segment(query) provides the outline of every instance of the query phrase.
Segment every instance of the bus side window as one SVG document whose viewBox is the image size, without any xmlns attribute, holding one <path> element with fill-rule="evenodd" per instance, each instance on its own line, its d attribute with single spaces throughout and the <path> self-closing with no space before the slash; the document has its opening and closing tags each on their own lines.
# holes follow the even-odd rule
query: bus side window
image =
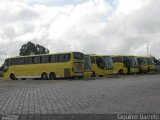
<svg viewBox="0 0 160 120">
<path fill-rule="evenodd" d="M 41 64 L 42 63 L 46 63 L 46 56 L 41 56 L 40 59 Z"/>
<path fill-rule="evenodd" d="M 69 60 L 70 62 L 71 54 L 66 54 L 66 58 L 68 62 Z"/>
<path fill-rule="evenodd" d="M 59 62 L 65 62 L 65 54 L 60 54 L 59 57 Z"/>
<path fill-rule="evenodd" d="M 18 65 L 19 61 L 18 57 L 17 59 L 16 57 L 14 60 L 15 65 Z"/>
<path fill-rule="evenodd" d="M 30 59 L 26 57 L 25 59 L 24 57 L 24 64 L 28 64 L 29 61 L 27 60 Z"/>
<path fill-rule="evenodd" d="M 70 60 L 70 56 L 72 55 L 68 54 L 65 54 L 65 62 L 71 61 Z"/>
<path fill-rule="evenodd" d="M 46 57 L 46 62 L 49 62 L 50 64 L 51 60 L 51 55 L 47 56 Z"/>
<path fill-rule="evenodd" d="M 24 58 L 19 58 L 18 62 L 19 61 L 18 65 L 19 64 L 24 64 Z"/>
<path fill-rule="evenodd" d="M 56 55 L 52 55 L 51 58 L 51 62 L 54 63 L 58 62 L 58 56 Z"/>
<path fill-rule="evenodd" d="M 96 62 L 98 66 L 98 67 L 103 69 L 104 67 L 103 62 L 101 57 L 96 57 Z"/>
<path fill-rule="evenodd" d="M 34 62 L 35 64 L 40 63 L 40 57 L 38 56 L 36 57 L 34 57 Z"/>
<path fill-rule="evenodd" d="M 28 64 L 32 64 L 33 62 L 33 57 L 29 57 L 28 60 L 29 58 L 28 63 Z"/>
<path fill-rule="evenodd" d="M 7 59 L 5 62 L 6 66 L 9 67 L 10 63 L 10 59 Z"/>
<path fill-rule="evenodd" d="M 142 63 L 141 59 L 138 59 L 138 60 L 139 65 L 143 64 Z"/>
<path fill-rule="evenodd" d="M 12 57 L 10 64 L 10 65 L 14 65 L 14 59 Z"/>
<path fill-rule="evenodd" d="M 91 56 L 91 63 L 95 63 L 95 57 L 93 56 Z"/>
<path fill-rule="evenodd" d="M 122 57 L 120 56 L 115 57 L 111 58 L 113 59 L 113 62 L 122 62 Z"/>
<path fill-rule="evenodd" d="M 115 57 L 112 57 L 113 62 L 116 62 Z"/>
<path fill-rule="evenodd" d="M 45 56 L 45 63 L 48 63 L 49 61 L 49 56 Z"/>
<path fill-rule="evenodd" d="M 14 58 L 13 61 L 13 65 L 16 65 L 16 58 Z"/>
<path fill-rule="evenodd" d="M 118 61 L 121 62 L 123 61 L 121 56 L 120 58 L 119 56 Z"/>
</svg>

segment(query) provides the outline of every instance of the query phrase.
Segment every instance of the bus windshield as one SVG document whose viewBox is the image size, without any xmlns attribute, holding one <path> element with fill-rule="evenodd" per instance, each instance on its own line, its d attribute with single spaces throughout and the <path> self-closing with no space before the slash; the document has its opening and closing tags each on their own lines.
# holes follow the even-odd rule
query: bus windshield
<svg viewBox="0 0 160 120">
<path fill-rule="evenodd" d="M 133 56 L 129 57 L 131 62 L 131 67 L 138 67 L 139 66 L 138 61 L 136 57 L 131 57 Z"/>
<path fill-rule="evenodd" d="M 147 60 L 143 58 L 139 58 L 138 61 L 140 65 L 147 65 Z"/>
<path fill-rule="evenodd" d="M 89 55 L 85 55 L 84 58 L 85 58 L 85 62 L 84 69 L 87 70 L 91 70 L 92 69 L 91 64 L 91 60 Z"/>
<path fill-rule="evenodd" d="M 150 65 L 154 65 L 155 64 L 153 58 L 148 58 L 148 64 Z"/>
<path fill-rule="evenodd" d="M 10 59 L 6 59 L 3 65 L 9 67 L 9 65 Z"/>
<path fill-rule="evenodd" d="M 74 59 L 83 60 L 84 58 L 84 54 L 79 52 L 74 52 L 73 55 Z"/>
<path fill-rule="evenodd" d="M 103 57 L 102 57 L 104 65 L 104 68 L 109 70 L 113 69 L 113 61 L 111 57 L 109 56 L 105 56 Z"/>
</svg>

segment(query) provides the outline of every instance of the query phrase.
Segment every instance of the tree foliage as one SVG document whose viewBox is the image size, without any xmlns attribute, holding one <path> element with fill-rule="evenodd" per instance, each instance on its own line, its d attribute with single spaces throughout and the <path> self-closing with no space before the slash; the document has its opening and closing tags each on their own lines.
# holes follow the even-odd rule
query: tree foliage
<svg viewBox="0 0 160 120">
<path fill-rule="evenodd" d="M 29 55 L 33 55 L 36 54 L 34 55 L 41 54 L 48 54 L 49 52 L 49 50 L 43 46 L 38 44 L 35 45 L 35 44 L 30 41 L 30 42 L 27 43 L 23 45 L 22 46 L 20 50 L 20 51 L 19 55 L 24 56 Z"/>
</svg>

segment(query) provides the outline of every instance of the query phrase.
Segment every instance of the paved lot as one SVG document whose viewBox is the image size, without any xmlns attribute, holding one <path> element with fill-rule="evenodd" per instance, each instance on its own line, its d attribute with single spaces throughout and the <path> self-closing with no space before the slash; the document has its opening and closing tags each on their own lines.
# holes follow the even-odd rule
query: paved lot
<svg viewBox="0 0 160 120">
<path fill-rule="evenodd" d="M 119 78 L 98 78 L 95 80 L 58 80 L 54 81 L 50 80 L 43 81 L 39 80 L 26 80 L 24 81 L 20 80 L 16 81 L 6 80 L 0 80 L 0 114 L 39 114 L 62 113 L 120 113 L 160 113 L 160 75 L 145 75 L 137 76 L 122 76 Z"/>
</svg>

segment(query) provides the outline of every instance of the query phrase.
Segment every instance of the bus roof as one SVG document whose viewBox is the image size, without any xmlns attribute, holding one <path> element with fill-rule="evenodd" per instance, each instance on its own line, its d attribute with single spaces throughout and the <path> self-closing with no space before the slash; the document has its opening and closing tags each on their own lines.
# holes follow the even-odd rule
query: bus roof
<svg viewBox="0 0 160 120">
<path fill-rule="evenodd" d="M 100 54 L 102 55 L 98 54 L 90 54 L 90 56 L 95 56 L 106 57 L 104 56 L 108 57 L 112 57 L 109 55 L 104 55 Z"/>
<path fill-rule="evenodd" d="M 18 56 L 7 58 L 5 59 L 18 58 L 30 57 L 41 56 L 51 55 L 62 54 L 73 53 L 77 52 L 78 53 L 84 53 L 82 52 L 76 51 L 73 51 L 69 52 L 62 52 L 54 53 L 44 54 L 30 55 L 22 56 Z"/>
<path fill-rule="evenodd" d="M 152 58 L 154 57 L 148 56 L 135 56 L 138 58 Z"/>
<path fill-rule="evenodd" d="M 112 57 L 135 57 L 137 56 L 131 55 L 112 55 Z"/>
</svg>

